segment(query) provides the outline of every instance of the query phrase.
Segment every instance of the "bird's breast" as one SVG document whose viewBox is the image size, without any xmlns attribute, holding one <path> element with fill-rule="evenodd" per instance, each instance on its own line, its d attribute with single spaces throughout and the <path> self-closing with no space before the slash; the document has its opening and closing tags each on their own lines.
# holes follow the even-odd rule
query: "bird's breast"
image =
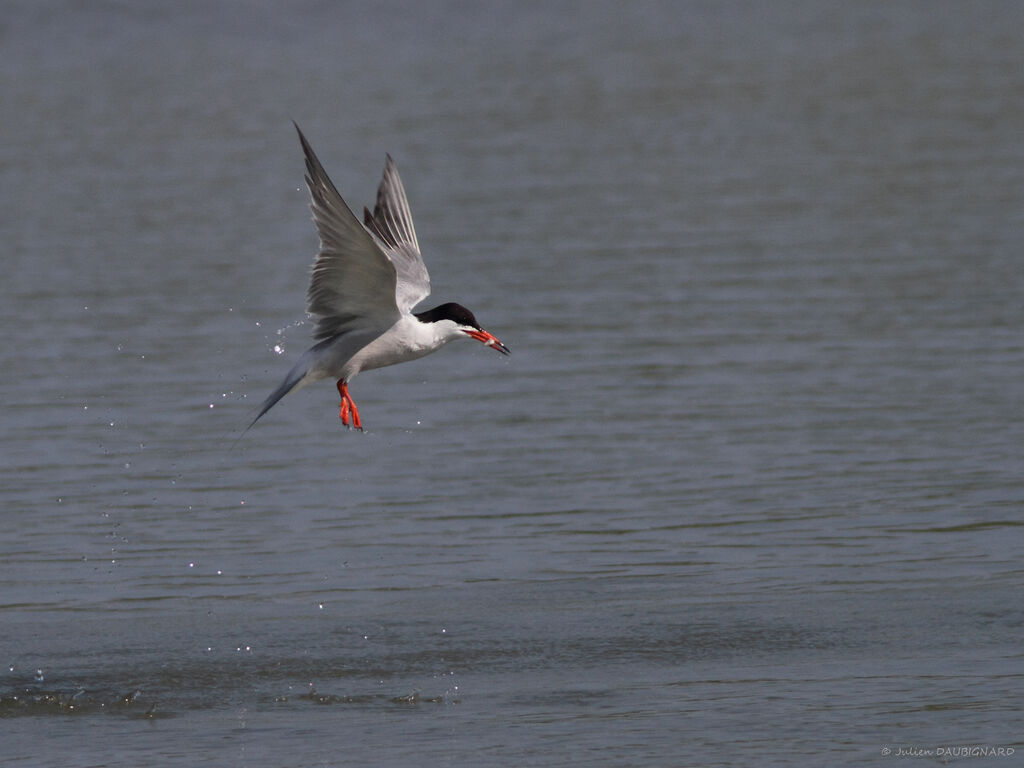
<svg viewBox="0 0 1024 768">
<path fill-rule="evenodd" d="M 370 370 L 416 359 L 432 352 L 444 343 L 430 329 L 418 321 L 404 318 L 383 334 L 376 338 L 357 352 L 351 359 L 351 365 L 358 370 Z"/>
</svg>

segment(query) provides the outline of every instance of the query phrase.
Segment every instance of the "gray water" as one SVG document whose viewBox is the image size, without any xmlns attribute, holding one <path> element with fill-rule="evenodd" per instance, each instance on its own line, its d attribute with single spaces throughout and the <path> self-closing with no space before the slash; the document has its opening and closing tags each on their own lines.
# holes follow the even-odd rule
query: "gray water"
<svg viewBox="0 0 1024 768">
<path fill-rule="evenodd" d="M 893 765 L 901 750 L 922 750 L 914 764 L 1013 765 L 1021 755 L 1023 446 L 1024 12 L 1017 3 L 520 3 L 491 7 L 460 3 L 20 3 L 0 8 L 0 240 L 3 244 L 0 613 L 0 763 L 48 766 L 151 765 Z M 351 387 L 368 432 L 343 430 L 329 381 L 287 397 L 234 446 L 256 407 L 310 342 L 303 297 L 315 247 L 294 118 L 353 207 L 371 203 L 386 151 L 400 166 L 435 289 L 426 306 L 458 299 L 514 352 L 509 359 L 463 342 L 415 363 L 364 374 Z M 1004 755 L 959 757 L 964 746 L 1002 749 Z"/>
</svg>

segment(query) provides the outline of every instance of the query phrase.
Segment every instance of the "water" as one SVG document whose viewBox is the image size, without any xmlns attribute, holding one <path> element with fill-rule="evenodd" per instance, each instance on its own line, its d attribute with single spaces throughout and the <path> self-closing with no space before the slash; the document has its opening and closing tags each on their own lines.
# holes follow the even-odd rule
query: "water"
<svg viewBox="0 0 1024 768">
<path fill-rule="evenodd" d="M 1024 169 L 1021 11 L 1011 4 L 580 4 L 324 6 L 6 4 L 0 28 L 3 366 L 0 761 L 38 765 L 187 764 L 244 765 L 799 765 L 889 763 L 900 749 L 932 750 L 926 761 L 1011 765 L 1014 757 L 957 757 L 958 745 L 1021 750 L 1022 338 Z M 285 399 L 232 449 L 246 420 L 309 342 L 303 292 L 315 245 L 291 117 L 299 122 L 351 204 L 371 203 L 386 150 L 401 167 L 438 302 L 461 300 L 514 352 L 508 360 L 473 343 L 358 378 L 352 388 L 368 433 L 341 429 L 333 387 L 323 383 Z"/>
</svg>

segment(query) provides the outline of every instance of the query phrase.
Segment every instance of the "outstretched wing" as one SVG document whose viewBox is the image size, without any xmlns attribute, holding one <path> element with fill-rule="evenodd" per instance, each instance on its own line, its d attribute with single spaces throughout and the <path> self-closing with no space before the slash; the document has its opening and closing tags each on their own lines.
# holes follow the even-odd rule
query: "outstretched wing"
<svg viewBox="0 0 1024 768">
<path fill-rule="evenodd" d="M 296 125 L 304 153 L 307 172 L 305 178 L 311 197 L 311 208 L 315 225 L 320 238 L 320 248 L 313 265 L 311 281 L 307 294 L 307 311 L 318 319 L 314 334 L 315 339 L 325 339 L 352 329 L 388 329 L 401 315 L 396 299 L 396 287 L 399 283 L 395 264 L 376 239 L 351 211 L 329 178 L 302 132 Z"/>
<path fill-rule="evenodd" d="M 373 213 L 364 208 L 364 224 L 384 244 L 386 254 L 393 264 L 397 273 L 396 302 L 400 311 L 407 312 L 430 294 L 429 276 L 421 255 L 405 191 L 393 159 L 388 154 Z"/>
</svg>

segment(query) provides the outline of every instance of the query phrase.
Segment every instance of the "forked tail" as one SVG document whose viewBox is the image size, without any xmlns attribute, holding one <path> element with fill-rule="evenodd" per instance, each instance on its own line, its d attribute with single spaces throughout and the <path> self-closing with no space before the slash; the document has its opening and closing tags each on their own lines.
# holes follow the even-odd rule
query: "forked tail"
<svg viewBox="0 0 1024 768">
<path fill-rule="evenodd" d="M 309 373 L 309 362 L 308 355 L 304 355 L 289 372 L 280 384 L 263 402 L 258 413 L 242 433 L 243 436 L 265 414 L 281 399 L 295 389 L 305 385 L 310 380 Z"/>
</svg>

